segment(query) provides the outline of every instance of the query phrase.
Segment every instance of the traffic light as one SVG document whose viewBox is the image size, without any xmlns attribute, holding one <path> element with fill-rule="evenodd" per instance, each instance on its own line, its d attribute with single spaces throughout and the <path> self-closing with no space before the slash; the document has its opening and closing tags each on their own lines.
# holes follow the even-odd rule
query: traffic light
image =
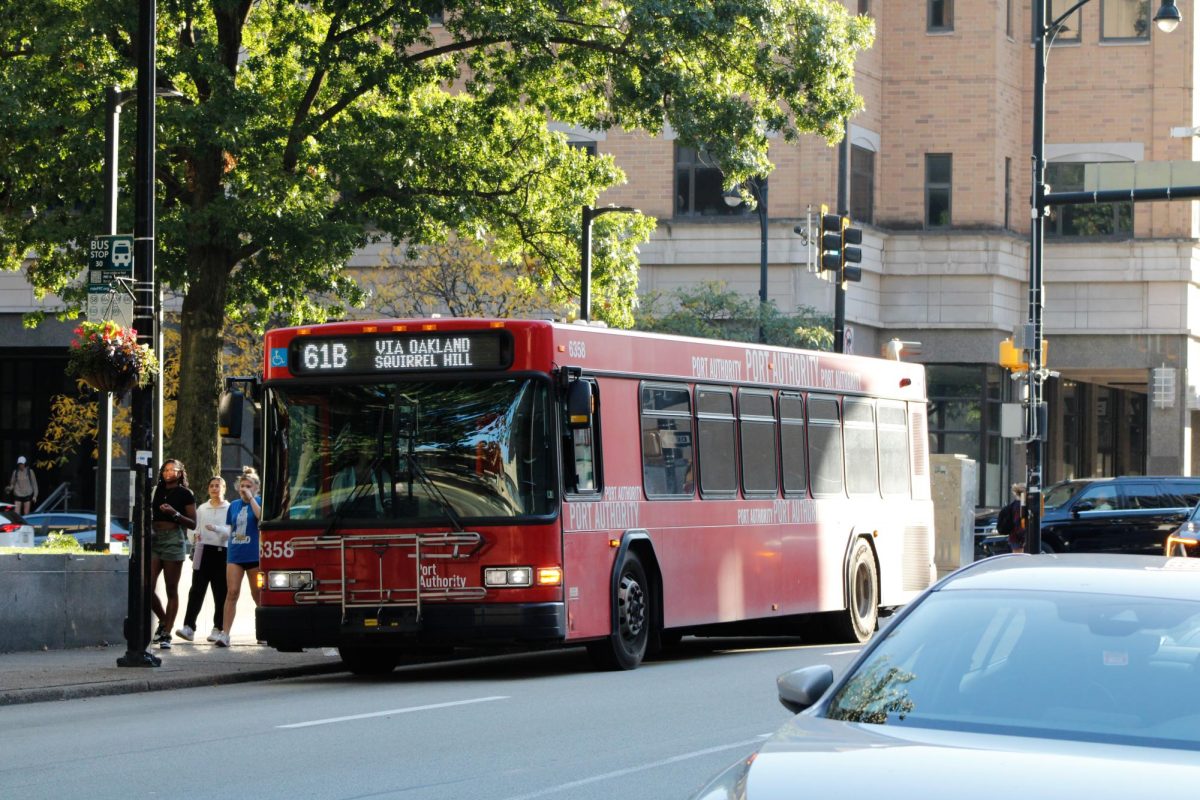
<svg viewBox="0 0 1200 800">
<path fill-rule="evenodd" d="M 820 260 L 820 269 L 841 273 L 842 228 L 842 217 L 838 215 L 827 213 L 828 207 L 822 204 L 820 247 L 821 251 Z"/>
<path fill-rule="evenodd" d="M 1028 351 L 1016 347 L 1012 338 L 1008 338 L 1001 341 L 999 345 L 999 354 L 998 361 L 1001 366 L 1014 372 L 1021 372 L 1029 370 Z M 1046 367 L 1048 355 L 1048 340 L 1043 338 L 1041 342 L 1042 366 Z"/>
<path fill-rule="evenodd" d="M 861 267 L 857 266 L 862 260 L 862 230 L 850 226 L 851 219 L 847 216 L 827 213 L 828 207 L 822 204 L 821 227 L 821 269 L 834 272 L 835 281 L 840 284 L 852 281 L 856 282 L 861 281 L 862 275 Z"/>
<path fill-rule="evenodd" d="M 849 217 L 843 217 L 842 242 L 842 261 L 841 278 L 843 283 L 850 281 L 859 282 L 862 277 L 861 267 L 852 265 L 856 265 L 862 261 L 862 251 L 860 246 L 862 242 L 862 233 L 861 229 L 850 227 L 850 221 Z"/>
</svg>

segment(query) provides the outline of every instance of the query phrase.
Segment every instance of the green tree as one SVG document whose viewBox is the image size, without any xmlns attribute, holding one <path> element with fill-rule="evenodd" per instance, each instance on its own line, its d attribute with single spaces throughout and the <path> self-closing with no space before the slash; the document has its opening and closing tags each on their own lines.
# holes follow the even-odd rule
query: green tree
<svg viewBox="0 0 1200 800">
<path fill-rule="evenodd" d="M 790 141 L 810 132 L 833 139 L 862 102 L 853 89 L 853 58 L 873 37 L 870 20 L 850 16 L 837 0 L 548 0 L 444 2 L 429 0 L 158 0 L 158 74 L 185 94 L 184 101 L 160 102 L 158 119 L 158 277 L 183 294 L 178 422 L 172 448 L 196 475 L 215 469 L 222 323 L 229 315 L 260 323 L 275 313 L 311 323 L 360 300 L 360 290 L 343 268 L 353 250 L 378 241 L 422 245 L 457 236 L 485 243 L 498 262 L 530 268 L 530 284 L 556 303 L 577 296 L 579 209 L 624 178 L 612 160 L 573 150 L 544 124 L 548 118 L 600 131 L 616 126 L 659 134 L 668 124 L 683 145 L 705 144 L 731 183 L 769 172 L 768 134 Z M 77 245 L 101 229 L 100 210 L 104 86 L 134 86 L 136 3 L 107 0 L 26 0 L 0 5 L 0 266 L 26 269 L 37 292 L 57 292 L 77 309 L 83 256 Z M 608 215 L 597 223 L 597 238 L 611 243 L 595 255 L 596 315 L 615 325 L 630 325 L 636 285 L 636 247 L 652 231 L 653 221 L 638 215 Z M 123 125 L 122 154 L 133 154 L 133 124 Z M 441 12 L 445 24 L 430 26 L 430 14 Z"/>
<path fill-rule="evenodd" d="M 831 350 L 833 342 L 831 317 L 820 315 L 812 307 L 802 307 L 791 313 L 780 312 L 773 300 L 763 305 L 730 289 L 722 282 L 706 282 L 693 287 L 683 287 L 669 294 L 651 293 L 644 299 L 638 311 L 635 327 L 642 330 L 732 341 L 757 342 L 761 323 L 768 344 L 818 350 Z"/>
</svg>

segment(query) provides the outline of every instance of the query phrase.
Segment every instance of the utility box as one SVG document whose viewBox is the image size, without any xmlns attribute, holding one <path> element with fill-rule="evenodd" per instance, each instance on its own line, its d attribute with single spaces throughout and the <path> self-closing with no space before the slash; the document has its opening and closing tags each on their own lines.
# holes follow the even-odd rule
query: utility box
<svg viewBox="0 0 1200 800">
<path fill-rule="evenodd" d="M 934 454 L 930 456 L 931 468 L 931 487 L 934 506 L 935 536 L 935 564 L 939 578 L 974 561 L 974 522 L 978 488 L 978 464 L 973 459 L 957 454 Z"/>
</svg>

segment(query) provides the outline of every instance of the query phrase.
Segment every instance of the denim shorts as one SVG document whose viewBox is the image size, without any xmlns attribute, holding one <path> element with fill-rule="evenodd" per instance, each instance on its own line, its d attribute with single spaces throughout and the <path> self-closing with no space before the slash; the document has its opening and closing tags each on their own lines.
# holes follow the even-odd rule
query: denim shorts
<svg viewBox="0 0 1200 800">
<path fill-rule="evenodd" d="M 181 526 L 165 530 L 152 530 L 151 554 L 163 561 L 183 562 L 186 557 L 185 540 L 185 530 Z"/>
</svg>

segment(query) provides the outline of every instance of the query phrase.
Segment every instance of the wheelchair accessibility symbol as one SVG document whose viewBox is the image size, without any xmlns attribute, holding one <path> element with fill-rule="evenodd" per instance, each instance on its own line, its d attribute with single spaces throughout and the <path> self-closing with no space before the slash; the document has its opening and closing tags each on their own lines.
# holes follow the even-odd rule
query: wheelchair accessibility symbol
<svg viewBox="0 0 1200 800">
<path fill-rule="evenodd" d="M 270 365 L 273 367 L 287 367 L 288 363 L 287 348 L 271 348 Z"/>
</svg>

